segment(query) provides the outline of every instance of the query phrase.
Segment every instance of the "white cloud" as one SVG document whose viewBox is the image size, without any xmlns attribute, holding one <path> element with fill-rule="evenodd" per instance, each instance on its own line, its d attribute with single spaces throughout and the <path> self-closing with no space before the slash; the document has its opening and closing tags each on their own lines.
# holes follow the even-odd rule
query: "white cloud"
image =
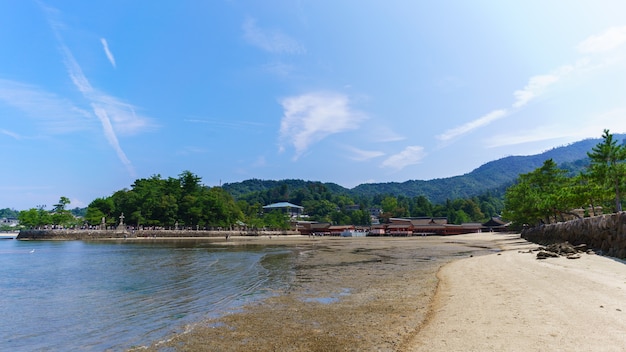
<svg viewBox="0 0 626 352">
<path fill-rule="evenodd" d="M 26 84 L 9 80 L 0 79 L 0 102 L 24 112 L 28 117 L 38 121 L 39 125 L 48 133 L 57 134 L 62 134 L 74 132 L 87 129 L 89 126 L 89 119 L 93 119 L 93 115 L 87 111 L 79 108 L 69 101 L 58 96 L 52 93 L 47 92 L 36 86 Z"/>
<path fill-rule="evenodd" d="M 107 58 L 113 67 L 116 68 L 116 62 L 114 57 L 112 53 L 109 48 L 107 40 L 105 38 L 101 38 L 100 40 L 103 46 L 104 51 L 107 57 Z"/>
<path fill-rule="evenodd" d="M 101 107 L 94 103 L 92 106 L 94 112 L 101 122 L 105 137 L 109 143 L 114 149 L 120 160 L 125 165 L 131 176 L 135 177 L 136 174 L 130 161 L 121 147 L 107 113 L 107 110 Z"/>
<path fill-rule="evenodd" d="M 284 110 L 284 115 L 281 122 L 280 133 L 281 146 L 280 151 L 284 150 L 283 143 L 294 145 L 296 159 L 309 148 L 309 146 L 331 135 L 349 130 L 356 129 L 365 118 L 364 114 L 350 109 L 348 97 L 340 93 L 317 92 L 286 98 L 280 102 Z"/>
<path fill-rule="evenodd" d="M 350 158 L 353 160 L 358 161 L 365 161 L 385 155 L 385 153 L 380 151 L 377 151 L 365 150 L 349 146 L 345 147 L 353 154 Z"/>
<path fill-rule="evenodd" d="M 598 35 L 593 35 L 587 38 L 578 44 L 577 49 L 583 53 L 591 53 L 608 52 L 620 46 L 626 42 L 626 25 L 621 27 L 611 27 L 603 33 Z"/>
<path fill-rule="evenodd" d="M 565 132 L 562 127 L 554 126 L 541 126 L 531 130 L 525 131 L 517 131 L 514 133 L 501 134 L 489 137 L 485 142 L 485 146 L 488 148 L 494 148 L 538 142 L 549 140 L 561 139 L 561 138 L 569 136 L 569 132 Z"/>
<path fill-rule="evenodd" d="M 546 88 L 548 86 L 558 81 L 559 77 L 558 76 L 549 74 L 550 75 L 542 75 L 534 76 L 530 78 L 528 83 L 522 90 L 518 90 L 514 92 L 515 102 L 513 103 L 513 107 L 517 108 L 521 107 L 525 105 L 531 100 L 543 92 Z"/>
<path fill-rule="evenodd" d="M 2 134 L 13 138 L 17 140 L 23 139 L 21 138 L 23 137 L 18 134 L 8 130 L 2 129 L 0 129 L 0 134 Z"/>
<path fill-rule="evenodd" d="M 501 109 L 502 110 L 495 110 L 477 119 L 452 129 L 447 130 L 442 134 L 437 136 L 438 140 L 447 141 L 457 137 L 468 133 L 478 128 L 489 124 L 494 121 L 504 117 L 509 113 L 505 110 Z"/>
<path fill-rule="evenodd" d="M 381 163 L 381 167 L 387 168 L 391 168 L 396 170 L 400 170 L 408 166 L 417 164 L 424 158 L 426 154 L 423 147 L 419 146 L 407 146 L 404 150 L 397 154 L 391 156 Z"/>
<path fill-rule="evenodd" d="M 244 37 L 249 43 L 271 53 L 284 54 L 301 54 L 306 52 L 304 47 L 294 39 L 279 30 L 273 30 L 263 29 L 257 26 L 255 20 L 251 18 L 247 18 L 243 23 Z"/>
<path fill-rule="evenodd" d="M 121 130 L 127 133 L 131 133 L 130 131 L 136 130 L 144 125 L 145 121 L 141 119 L 137 119 L 134 110 L 128 111 L 121 109 L 122 104 L 115 98 L 95 91 L 84 74 L 68 48 L 61 42 L 63 52 L 65 57 L 65 62 L 68 73 L 74 84 L 87 100 L 89 100 L 94 113 L 97 116 L 101 123 L 105 137 L 116 153 L 121 162 L 127 167 L 131 176 L 135 175 L 130 161 L 126 156 L 120 145 L 116 134 L 116 130 Z M 113 128 L 109 114 L 113 116 L 118 128 Z"/>
<path fill-rule="evenodd" d="M 383 125 L 377 125 L 374 130 L 370 131 L 373 135 L 369 138 L 373 141 L 384 143 L 389 142 L 394 142 L 401 141 L 406 139 L 406 137 L 398 134 L 390 129 L 387 125 L 381 124 Z"/>
<path fill-rule="evenodd" d="M 522 89 L 514 92 L 515 101 L 513 105 L 514 108 L 519 108 L 525 105 L 533 99 L 544 93 L 547 88 L 575 70 L 587 64 L 587 60 L 581 60 L 575 65 L 563 65 L 549 74 L 541 75 L 537 75 L 530 78 L 526 86 Z"/>
<path fill-rule="evenodd" d="M 488 148 L 494 148 L 553 140 L 575 141 L 587 138 L 599 138 L 606 127 L 615 133 L 622 133 L 626 132 L 626 108 L 622 107 L 618 107 L 605 112 L 573 119 L 583 121 L 578 123 L 562 124 L 557 123 L 538 126 L 534 128 L 512 133 L 503 133 L 490 137 L 484 145 Z"/>
<path fill-rule="evenodd" d="M 55 36 L 60 46 L 61 51 L 68 74 L 73 83 L 90 105 L 96 117 L 100 120 L 105 137 L 116 153 L 121 162 L 126 166 L 132 176 L 134 176 L 134 172 L 131 164 L 121 147 L 116 133 L 131 134 L 146 130 L 147 128 L 152 127 L 148 119 L 137 115 L 133 106 L 122 102 L 116 98 L 98 91 L 94 89 L 87 78 L 70 50 L 64 42 L 60 32 L 64 28 L 64 24 L 55 18 L 60 14 L 57 10 L 50 8 L 44 7 L 45 12 L 47 13 L 49 22 Z M 101 39 L 108 57 L 110 53 L 104 39 Z M 111 55 L 108 59 L 113 59 Z"/>
<path fill-rule="evenodd" d="M 520 90 L 516 90 L 513 94 L 515 99 L 512 105 L 513 109 L 519 109 L 526 105 L 532 100 L 545 93 L 548 87 L 556 83 L 568 75 L 577 70 L 587 67 L 590 61 L 586 59 L 581 59 L 573 65 L 564 65 L 556 69 L 548 74 L 532 76 L 524 88 Z M 447 141 L 468 133 L 476 129 L 487 125 L 510 114 L 510 111 L 503 109 L 499 109 L 493 111 L 474 120 L 457 127 L 448 130 L 436 137 L 442 141 Z"/>
</svg>

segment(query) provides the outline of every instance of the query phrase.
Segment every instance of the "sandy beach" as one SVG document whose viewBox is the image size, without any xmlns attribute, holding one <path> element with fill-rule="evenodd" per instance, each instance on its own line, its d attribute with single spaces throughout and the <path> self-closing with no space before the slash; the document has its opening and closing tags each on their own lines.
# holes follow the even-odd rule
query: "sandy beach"
<svg viewBox="0 0 626 352">
<path fill-rule="evenodd" d="M 537 261 L 535 253 L 519 253 L 528 248 L 537 248 L 536 244 L 520 244 L 504 245 L 505 251 L 497 254 L 460 260 L 444 266 L 439 273 L 440 283 L 429 317 L 424 326 L 409 344 L 409 351 L 626 351 L 626 266 L 623 261 L 595 255 L 582 255 L 580 259 L 552 258 Z"/>
<path fill-rule="evenodd" d="M 538 261 L 528 250 L 538 246 L 520 239 L 519 235 L 485 233 L 442 237 L 384 238 L 283 238 L 229 239 L 230 245 L 273 243 L 288 245 L 298 253 L 294 260 L 295 275 L 288 291 L 214 320 L 203 322 L 149 349 L 173 348 L 182 351 L 480 351 L 622 351 L 626 345 L 626 268 L 623 262 L 595 255 L 584 255 L 579 259 L 553 258 Z"/>
</svg>

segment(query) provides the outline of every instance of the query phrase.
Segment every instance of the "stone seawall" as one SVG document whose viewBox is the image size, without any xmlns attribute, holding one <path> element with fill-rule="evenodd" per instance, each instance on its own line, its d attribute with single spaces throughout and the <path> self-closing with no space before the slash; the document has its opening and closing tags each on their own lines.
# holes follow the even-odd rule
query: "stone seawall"
<svg viewBox="0 0 626 352">
<path fill-rule="evenodd" d="M 18 240 L 92 240 L 118 238 L 182 238 L 186 237 L 203 238 L 234 236 L 269 236 L 292 235 L 300 235 L 298 231 L 285 230 L 283 231 L 264 231 L 260 230 L 214 231 L 209 230 L 205 231 L 181 230 L 140 230 L 134 231 L 112 230 L 21 230 L 17 237 Z"/>
<path fill-rule="evenodd" d="M 605 255 L 626 259 L 626 212 L 617 213 L 580 219 L 553 224 L 549 224 L 525 229 L 522 232 L 522 238 L 540 244 L 546 244 L 567 241 L 574 245 L 581 244 L 586 244 L 590 248 L 602 250 Z"/>
</svg>

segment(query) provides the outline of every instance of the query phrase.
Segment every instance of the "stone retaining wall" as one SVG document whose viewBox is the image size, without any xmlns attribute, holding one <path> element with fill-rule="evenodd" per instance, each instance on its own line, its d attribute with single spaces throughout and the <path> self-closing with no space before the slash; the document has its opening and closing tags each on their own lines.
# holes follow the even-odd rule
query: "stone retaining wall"
<svg viewBox="0 0 626 352">
<path fill-rule="evenodd" d="M 134 231 L 112 230 L 21 230 L 17 238 L 19 240 L 91 240 L 115 238 L 131 238 L 154 237 L 158 238 L 185 237 L 215 237 L 238 236 L 269 236 L 292 235 L 299 235 L 299 231 L 289 231 L 291 230 L 279 231 L 249 230 L 239 231 L 219 231 L 167 230 L 140 230 Z"/>
<path fill-rule="evenodd" d="M 617 213 L 580 219 L 570 221 L 544 225 L 522 230 L 522 238 L 540 244 L 546 244 L 567 241 L 574 245 L 583 244 L 587 244 L 589 248 L 602 250 L 605 255 L 626 259 L 626 212 Z"/>
</svg>

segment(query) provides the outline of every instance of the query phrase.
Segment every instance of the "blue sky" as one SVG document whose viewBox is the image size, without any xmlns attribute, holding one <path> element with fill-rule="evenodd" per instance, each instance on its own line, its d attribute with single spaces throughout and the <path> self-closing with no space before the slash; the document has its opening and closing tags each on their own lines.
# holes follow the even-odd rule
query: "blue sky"
<svg viewBox="0 0 626 352">
<path fill-rule="evenodd" d="M 483 163 L 510 155 L 528 155 L 590 137 L 599 138 L 606 127 L 616 134 L 626 131 L 626 2 L 605 0 L 501 1 L 355 1 L 297 0 L 129 1 L 45 1 L 9 0 L 0 2 L 0 146 L 3 152 L 0 179 L 0 208 L 26 209 L 40 205 L 52 206 L 62 195 L 72 200 L 71 207 L 88 205 L 92 200 L 129 187 L 135 179 L 156 175 L 176 177 L 185 169 L 199 175 L 207 186 L 255 178 L 276 180 L 290 178 L 337 183 L 350 188 L 362 183 L 433 179 L 468 173 Z"/>
</svg>

